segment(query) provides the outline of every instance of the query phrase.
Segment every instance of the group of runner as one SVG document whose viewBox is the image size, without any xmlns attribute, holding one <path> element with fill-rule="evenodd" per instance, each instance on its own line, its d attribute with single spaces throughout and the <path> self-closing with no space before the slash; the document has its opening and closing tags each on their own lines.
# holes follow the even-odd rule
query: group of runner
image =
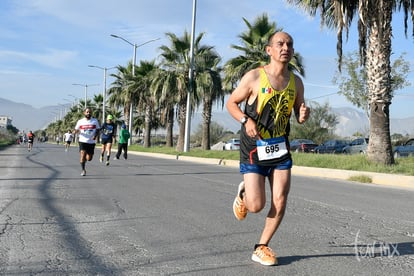
<svg viewBox="0 0 414 276">
<path fill-rule="evenodd" d="M 78 120 L 73 131 L 69 129 L 63 136 L 65 151 L 68 151 L 73 141 L 76 134 L 78 135 L 78 140 L 80 156 L 80 162 L 82 170 L 80 175 L 85 176 L 86 174 L 86 161 L 91 161 L 93 157 L 98 136 L 100 135 L 100 140 L 102 147 L 100 157 L 100 162 L 105 162 L 108 167 L 112 149 L 112 145 L 115 141 L 116 129 L 116 125 L 113 121 L 113 115 L 109 114 L 106 118 L 106 120 L 101 126 L 98 120 L 92 116 L 92 110 L 89 108 L 85 108 L 84 113 L 84 118 Z M 122 153 L 125 160 L 127 159 L 128 141 L 130 134 L 123 122 L 119 134 L 118 149 L 114 159 L 119 159 Z M 28 151 L 31 151 L 33 147 L 33 143 L 35 135 L 31 130 L 27 135 Z"/>
<path fill-rule="evenodd" d="M 86 161 L 91 161 L 93 158 L 96 142 L 99 135 L 101 135 L 101 143 L 102 145 L 100 157 L 100 162 L 105 162 L 108 167 L 111 154 L 112 145 L 115 140 L 116 130 L 116 125 L 113 121 L 113 115 L 108 115 L 105 122 L 100 127 L 99 121 L 92 116 L 92 112 L 90 108 L 85 108 L 84 113 L 85 117 L 77 121 L 75 128 L 74 134 L 78 134 L 78 139 L 80 155 L 81 173 L 82 177 L 86 175 Z M 124 159 L 127 159 L 127 145 L 130 134 L 124 123 L 119 135 L 120 137 L 118 143 L 118 150 L 114 159 L 118 159 L 124 150 Z"/>
</svg>

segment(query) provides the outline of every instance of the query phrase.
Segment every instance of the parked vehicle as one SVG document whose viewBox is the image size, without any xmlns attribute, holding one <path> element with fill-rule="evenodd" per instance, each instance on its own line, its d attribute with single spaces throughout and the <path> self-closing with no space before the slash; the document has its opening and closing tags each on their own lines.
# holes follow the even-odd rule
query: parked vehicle
<svg viewBox="0 0 414 276">
<path fill-rule="evenodd" d="M 240 148 L 240 140 L 238 139 L 233 138 L 233 139 L 228 140 L 224 146 L 223 145 L 223 150 L 239 150 Z"/>
<path fill-rule="evenodd" d="M 324 142 L 315 148 L 314 151 L 316 153 L 321 153 L 319 154 L 327 153 L 331 153 L 335 154 L 342 153 L 345 146 L 349 145 L 349 141 L 344 140 L 332 139 L 334 140 L 329 140 Z"/>
<path fill-rule="evenodd" d="M 318 145 L 314 142 L 312 140 L 306 139 L 292 139 L 294 140 L 290 141 L 290 151 L 301 152 L 313 152 L 314 150 Z"/>
<path fill-rule="evenodd" d="M 404 157 L 412 155 L 413 157 L 414 155 L 414 138 L 412 139 L 410 139 L 402 145 L 395 147 L 394 152 L 394 158 Z"/>
<path fill-rule="evenodd" d="M 350 145 L 344 147 L 342 151 L 345 154 L 366 154 L 367 149 L 369 140 L 368 138 L 358 138 L 354 140 L 349 144 Z"/>
</svg>

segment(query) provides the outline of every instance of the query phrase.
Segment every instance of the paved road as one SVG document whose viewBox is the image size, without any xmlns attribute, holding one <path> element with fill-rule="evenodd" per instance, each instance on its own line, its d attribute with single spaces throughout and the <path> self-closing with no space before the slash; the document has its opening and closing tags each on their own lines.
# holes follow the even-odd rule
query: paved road
<svg viewBox="0 0 414 276">
<path fill-rule="evenodd" d="M 231 206 L 240 176 L 236 168 L 136 155 L 131 155 L 129 160 L 111 161 L 109 168 L 98 162 L 98 158 L 87 164 L 87 176 L 81 178 L 77 148 L 65 153 L 62 146 L 47 144 L 35 144 L 34 150 L 28 153 L 24 147 L 14 146 L 0 152 L 0 275 L 412 275 L 414 271 L 414 190 L 356 184 L 352 182 L 294 176 L 286 217 L 271 245 L 279 255 L 279 267 L 264 267 L 251 261 L 252 246 L 258 239 L 265 213 L 249 214 L 245 221 L 239 222 L 233 217 Z"/>
</svg>

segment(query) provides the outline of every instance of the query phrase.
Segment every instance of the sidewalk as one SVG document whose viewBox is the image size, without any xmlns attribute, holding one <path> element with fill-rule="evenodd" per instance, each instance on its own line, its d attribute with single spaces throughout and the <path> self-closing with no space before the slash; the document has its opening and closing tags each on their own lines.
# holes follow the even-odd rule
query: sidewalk
<svg viewBox="0 0 414 276">
<path fill-rule="evenodd" d="M 372 180 L 371 184 L 383 185 L 404 188 L 414 189 L 414 176 L 410 176 L 394 174 L 389 174 L 359 171 L 331 169 L 297 166 L 293 166 L 292 171 L 293 175 L 307 176 L 336 179 L 341 180 L 348 180 L 352 177 L 359 176 L 366 176 L 371 178 Z M 137 152 L 131 151 L 130 154 L 133 154 L 147 156 L 153 156 L 162 158 L 171 159 L 217 165 L 229 166 L 239 168 L 239 160 L 229 160 L 183 156 L 152 153 Z"/>
</svg>

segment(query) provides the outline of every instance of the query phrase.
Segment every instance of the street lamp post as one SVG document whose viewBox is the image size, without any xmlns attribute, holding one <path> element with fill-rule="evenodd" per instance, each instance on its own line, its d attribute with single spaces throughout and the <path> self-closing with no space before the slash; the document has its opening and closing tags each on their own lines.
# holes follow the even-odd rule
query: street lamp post
<svg viewBox="0 0 414 276">
<path fill-rule="evenodd" d="M 58 119 L 58 115 L 60 115 L 56 112 L 50 112 L 55 115 L 55 119 L 54 117 L 55 121 L 54 122 L 56 123 Z"/>
<path fill-rule="evenodd" d="M 132 65 L 132 74 L 133 78 L 135 76 L 136 56 L 136 52 L 137 48 L 146 44 L 160 39 L 161 38 L 158 38 L 150 40 L 138 45 L 136 43 L 132 43 L 124 38 L 120 36 L 112 34 L 111 35 L 112 37 L 120 39 L 134 47 Z M 132 125 L 133 117 L 132 113 L 133 109 L 133 104 L 131 99 L 131 101 L 129 111 L 130 114 L 129 119 L 129 131 L 132 135 Z M 131 142 L 132 138 L 128 140 L 128 145 L 131 145 Z"/>
<path fill-rule="evenodd" d="M 88 65 L 88 67 L 91 67 L 100 69 L 104 71 L 103 88 L 102 94 L 103 98 L 102 115 L 102 125 L 105 121 L 105 117 L 106 101 L 106 86 L 107 70 L 113 69 L 117 67 L 109 67 L 111 68 L 97 66 L 95 65 Z"/>
<path fill-rule="evenodd" d="M 90 86 L 97 86 L 100 84 L 81 84 L 75 83 L 71 85 L 83 86 L 85 89 L 85 100 L 84 107 L 86 110 L 87 104 L 87 88 Z"/>
<path fill-rule="evenodd" d="M 63 100 L 67 102 L 69 104 L 70 104 L 71 107 L 75 106 L 74 105 L 72 101 L 66 98 L 63 98 Z"/>
<path fill-rule="evenodd" d="M 194 41 L 195 37 L 194 35 L 195 31 L 196 13 L 196 0 L 193 0 L 192 21 L 191 43 L 190 46 L 190 57 L 189 80 L 189 85 L 187 94 L 186 111 L 185 137 L 184 138 L 184 152 L 188 152 L 190 149 L 190 143 L 191 121 L 191 96 L 193 92 L 194 65 Z"/>
<path fill-rule="evenodd" d="M 61 112 L 61 120 L 63 119 L 67 112 L 67 106 L 63 104 L 58 103 L 58 105 L 62 107 Z"/>
<path fill-rule="evenodd" d="M 71 94 L 69 94 L 67 95 L 74 98 L 74 104 L 71 106 L 75 106 L 75 104 L 76 104 L 78 112 L 79 112 L 79 99 L 73 95 Z"/>
</svg>

